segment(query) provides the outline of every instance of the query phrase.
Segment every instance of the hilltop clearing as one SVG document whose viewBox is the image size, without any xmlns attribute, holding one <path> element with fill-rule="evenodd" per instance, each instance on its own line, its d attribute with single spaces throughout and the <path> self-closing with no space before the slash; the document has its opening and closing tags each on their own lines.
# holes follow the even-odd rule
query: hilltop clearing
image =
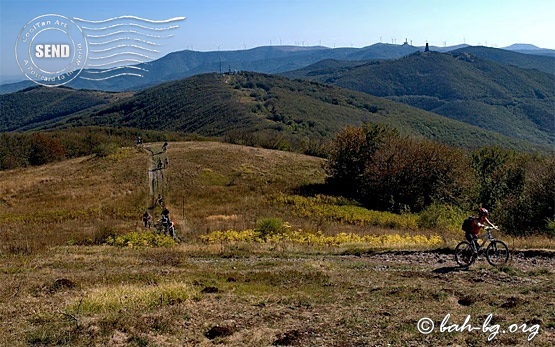
<svg viewBox="0 0 555 347">
<path fill-rule="evenodd" d="M 170 142 L 165 152 L 159 142 L 136 147 L 124 147 L 104 157 L 89 156 L 31 168 L 4 171 L 0 179 L 0 260 L 0 324 L 1 346 L 56 345 L 113 345 L 208 346 L 218 342 L 233 346 L 289 345 L 300 346 L 411 344 L 482 344 L 490 338 L 500 345 L 515 345 L 531 339 L 536 345 L 549 346 L 555 342 L 551 300 L 555 265 L 552 251 L 515 251 L 519 248 L 552 246 L 552 239 L 543 236 L 521 239 L 498 235 L 509 244 L 514 254 L 510 264 L 501 268 L 490 267 L 482 258 L 469 269 L 457 268 L 449 247 L 463 237 L 460 231 L 421 229 L 416 224 L 417 215 L 399 215 L 367 210 L 346 199 L 332 196 L 312 196 L 306 192 L 324 182 L 323 159 L 287 152 L 211 142 Z M 151 205 L 156 191 L 161 191 L 183 242 L 151 243 L 155 234 L 141 225 L 141 213 L 148 208 L 157 217 L 160 207 Z M 491 312 L 491 323 L 500 325 L 497 335 L 489 331 L 440 332 L 439 323 L 450 313 L 451 324 L 462 324 L 470 314 L 472 326 L 480 327 Z M 210 234 L 228 230 L 265 230 L 266 241 L 251 242 L 240 238 L 211 242 Z M 314 243 L 324 236 L 341 241 L 349 234 L 372 237 L 380 243 Z M 299 232 L 299 228 L 315 236 L 307 242 L 278 241 L 279 233 Z M 417 322 L 426 316 L 437 324 L 430 336 L 418 333 Z M 170 163 L 151 176 L 153 161 L 167 157 Z M 506 334 L 502 334 L 513 323 L 520 327 Z M 155 190 L 151 191 L 152 177 L 159 179 Z"/>
</svg>

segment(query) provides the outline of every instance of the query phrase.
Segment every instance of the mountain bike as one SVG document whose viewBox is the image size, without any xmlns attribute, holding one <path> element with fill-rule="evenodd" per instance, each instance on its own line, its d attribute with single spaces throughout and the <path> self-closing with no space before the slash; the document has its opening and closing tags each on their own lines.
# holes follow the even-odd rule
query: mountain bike
<svg viewBox="0 0 555 347">
<path fill-rule="evenodd" d="M 161 219 L 159 219 L 155 225 L 157 232 L 157 233 L 170 236 L 176 240 L 180 240 L 177 236 L 175 227 L 173 222 L 170 222 L 169 219 L 166 223 Z"/>
<path fill-rule="evenodd" d="M 168 226 L 168 222 L 164 223 L 165 222 L 161 219 L 158 219 L 155 225 L 156 229 L 159 234 L 167 234 Z"/>
<path fill-rule="evenodd" d="M 491 229 L 499 230 L 496 228 L 487 226 L 483 228 L 487 231 L 483 238 L 483 242 L 480 244 L 477 239 L 472 242 L 472 244 L 466 240 L 459 243 L 455 249 L 455 261 L 462 267 L 468 267 L 475 262 L 479 254 L 484 252 L 483 249 L 485 244 L 489 241 L 487 248 L 485 248 L 485 255 L 489 264 L 493 266 L 501 266 L 507 264 L 509 257 L 509 250 L 507 245 L 503 241 L 497 240 L 491 235 Z"/>
</svg>

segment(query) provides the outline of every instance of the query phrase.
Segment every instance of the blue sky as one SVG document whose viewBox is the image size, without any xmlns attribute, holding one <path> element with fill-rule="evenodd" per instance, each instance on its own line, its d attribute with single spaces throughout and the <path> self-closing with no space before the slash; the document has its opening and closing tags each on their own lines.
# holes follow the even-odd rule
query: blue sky
<svg viewBox="0 0 555 347">
<path fill-rule="evenodd" d="M 155 1 L 137 0 L 0 0 L 0 76 L 16 75 L 20 72 L 15 62 L 14 45 L 18 34 L 22 27 L 35 17 L 45 14 L 59 14 L 67 17 L 100 20 L 116 16 L 129 15 L 159 20 L 182 16 L 186 18 L 165 46 L 162 53 L 187 49 L 203 51 L 216 50 L 234 50 L 266 45 L 322 45 L 330 47 L 363 47 L 379 42 L 402 44 L 406 38 L 416 46 L 421 46 L 428 42 L 437 46 L 462 44 L 503 47 L 516 43 L 529 43 L 540 47 L 555 49 L 555 27 L 552 23 L 552 17 L 555 12 L 555 0 L 412 0 L 344 0 L 340 1 L 322 0 L 184 0 L 180 1 L 162 0 Z"/>
</svg>

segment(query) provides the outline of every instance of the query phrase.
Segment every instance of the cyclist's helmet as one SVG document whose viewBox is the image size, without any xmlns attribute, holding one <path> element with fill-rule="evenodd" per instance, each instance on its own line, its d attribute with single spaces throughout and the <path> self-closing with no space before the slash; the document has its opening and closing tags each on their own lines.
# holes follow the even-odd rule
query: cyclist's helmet
<svg viewBox="0 0 555 347">
<path fill-rule="evenodd" d="M 487 216 L 489 215 L 489 211 L 486 209 L 482 207 L 481 206 L 478 210 L 479 215 L 482 216 Z"/>
</svg>

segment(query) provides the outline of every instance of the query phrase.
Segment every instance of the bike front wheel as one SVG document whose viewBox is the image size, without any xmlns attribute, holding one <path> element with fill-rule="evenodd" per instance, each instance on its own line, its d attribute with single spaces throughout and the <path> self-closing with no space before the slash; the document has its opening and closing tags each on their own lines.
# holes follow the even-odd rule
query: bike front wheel
<svg viewBox="0 0 555 347">
<path fill-rule="evenodd" d="M 476 259 L 477 254 L 474 251 L 470 243 L 466 241 L 462 241 L 456 246 L 455 251 L 455 259 L 458 265 L 462 267 L 468 267 L 473 264 Z"/>
<path fill-rule="evenodd" d="M 509 257 L 509 251 L 508 247 L 504 242 L 497 240 L 491 242 L 488 246 L 486 250 L 486 258 L 489 263 L 493 266 L 501 266 L 505 265 L 508 261 Z"/>
</svg>

